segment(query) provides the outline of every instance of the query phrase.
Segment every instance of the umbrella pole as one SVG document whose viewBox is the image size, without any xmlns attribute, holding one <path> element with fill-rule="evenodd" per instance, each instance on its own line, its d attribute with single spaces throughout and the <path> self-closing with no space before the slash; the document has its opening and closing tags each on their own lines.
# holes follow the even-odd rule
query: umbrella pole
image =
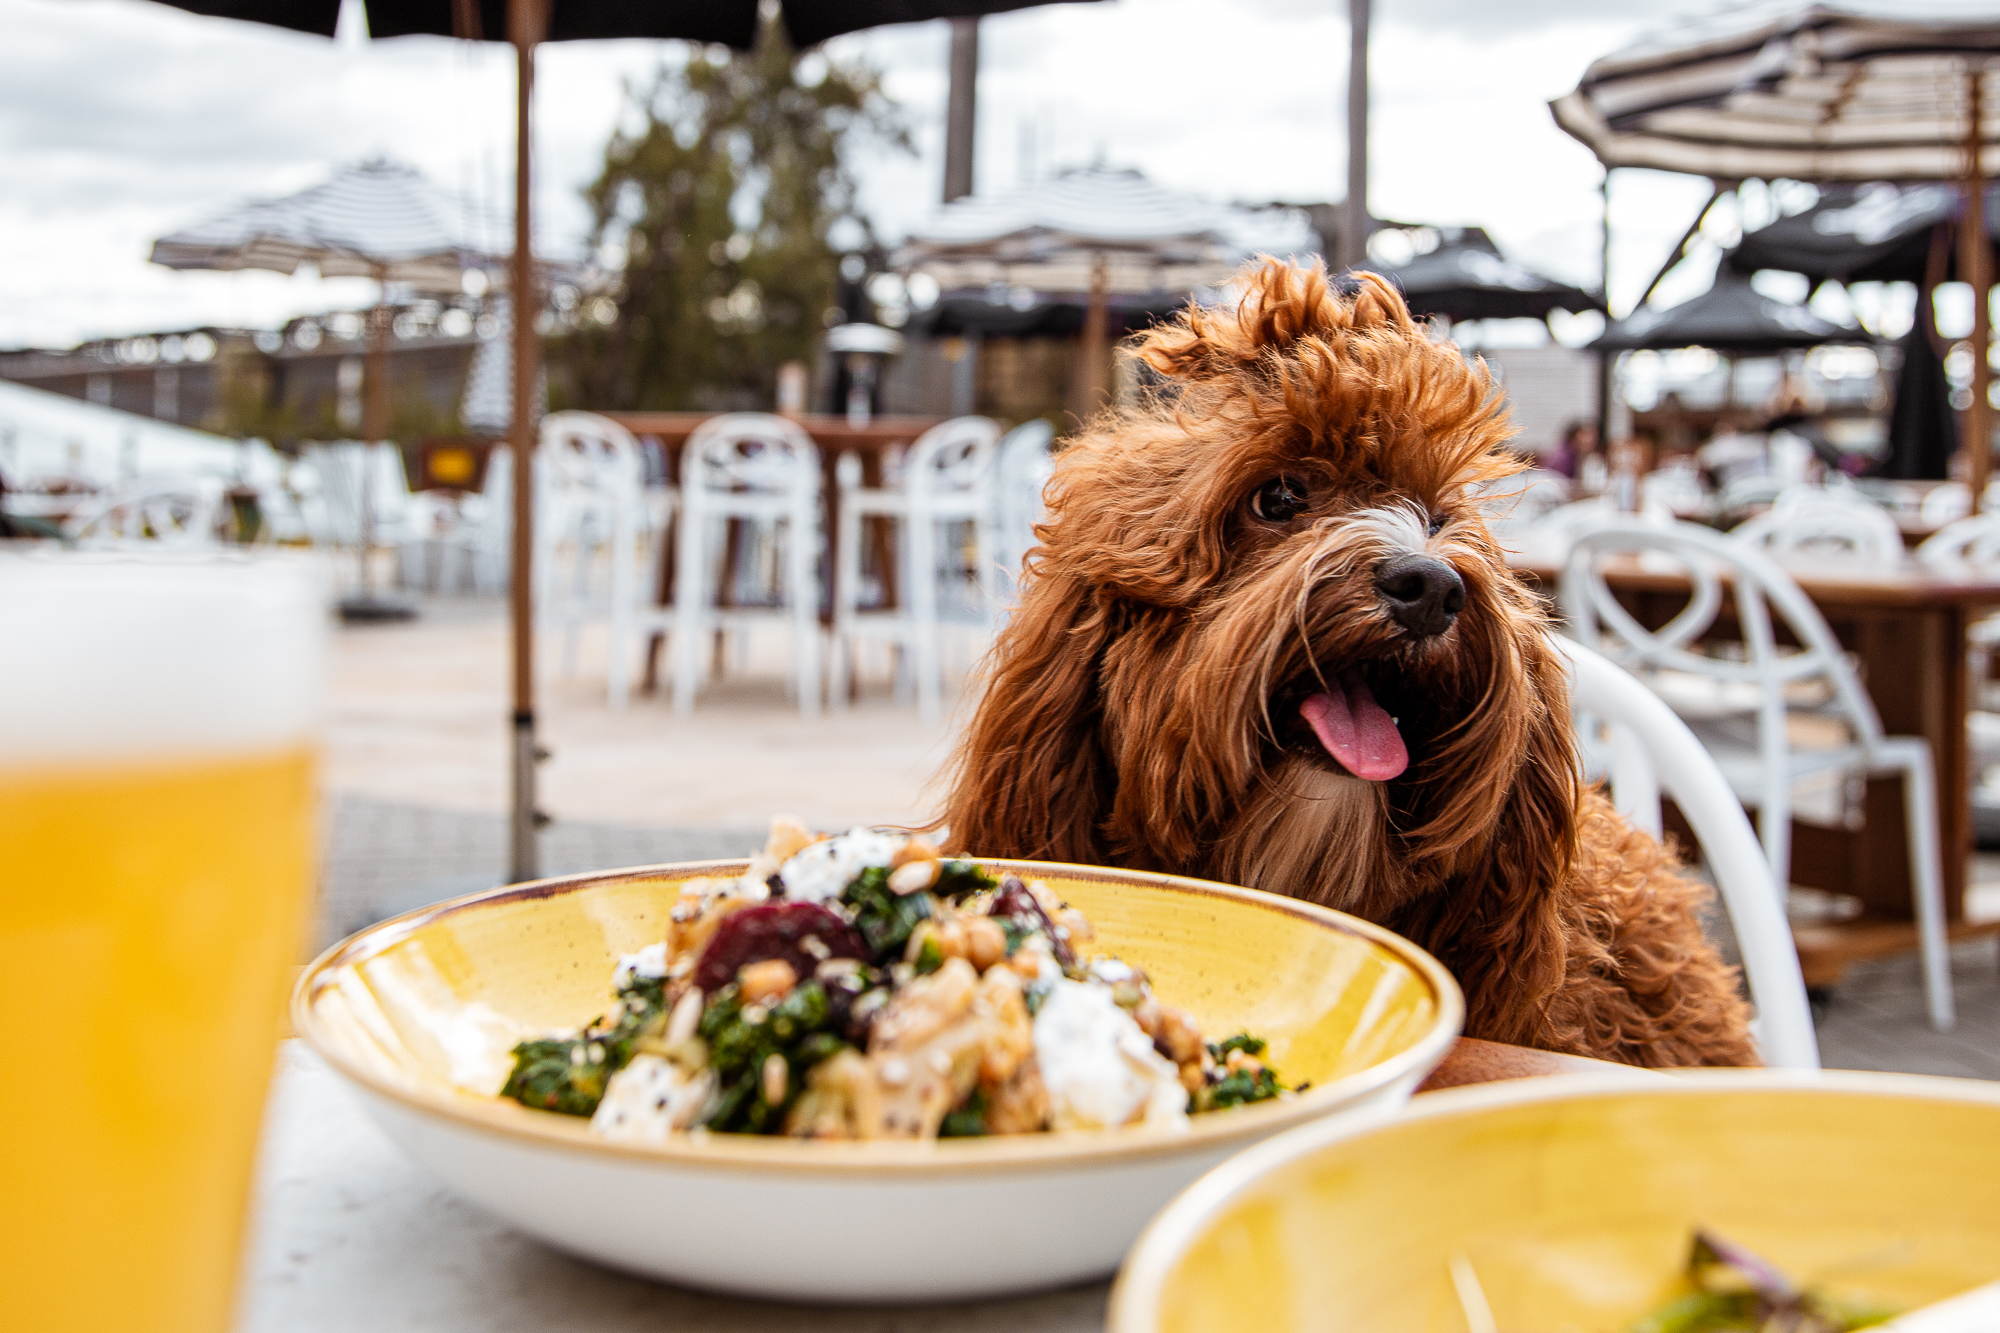
<svg viewBox="0 0 2000 1333">
<path fill-rule="evenodd" d="M 1108 335 L 1108 277 L 1106 256 L 1100 252 L 1094 256 L 1089 295 L 1081 337 L 1081 351 L 1079 407 L 1082 418 L 1087 421 L 1103 404 L 1107 389 L 1106 367 Z"/>
<path fill-rule="evenodd" d="M 531 114 L 534 50 L 546 27 L 546 0 L 508 0 L 509 37 L 517 53 L 517 134 L 514 250 L 511 261 L 512 351 L 512 407 L 509 441 L 514 463 L 510 590 L 512 662 L 512 785 L 509 878 L 516 883 L 539 876 L 536 766 L 539 759 L 534 708 L 533 508 L 536 389 L 539 377 L 539 353 L 535 325 L 537 307 L 531 243 Z"/>
<path fill-rule="evenodd" d="M 360 597 L 365 602 L 373 598 L 371 559 L 375 525 L 372 480 L 372 449 L 386 437 L 386 386 L 385 382 L 388 306 L 386 278 L 378 278 L 378 304 L 371 312 L 364 386 L 363 421 L 363 452 L 359 501 Z"/>
<path fill-rule="evenodd" d="M 1991 254 L 1984 214 L 1983 143 L 1982 72 L 1976 61 L 1967 76 L 1966 200 L 1960 231 L 1960 266 L 1973 292 L 1973 305 L 1971 397 L 1963 417 L 1963 440 L 1968 464 L 1967 475 L 1973 513 L 1981 512 L 1991 465 L 1991 409 L 1989 401 Z"/>
<path fill-rule="evenodd" d="M 394 596 L 376 596 L 372 574 L 372 555 L 376 532 L 376 499 L 373 486 L 372 449 L 385 442 L 388 431 L 387 353 L 391 327 L 386 271 L 377 267 L 378 304 L 369 311 L 363 395 L 362 437 L 357 520 L 359 579 L 357 592 L 341 600 L 338 607 L 341 618 L 348 623 L 375 623 L 408 620 L 416 615 L 415 605 Z"/>
</svg>

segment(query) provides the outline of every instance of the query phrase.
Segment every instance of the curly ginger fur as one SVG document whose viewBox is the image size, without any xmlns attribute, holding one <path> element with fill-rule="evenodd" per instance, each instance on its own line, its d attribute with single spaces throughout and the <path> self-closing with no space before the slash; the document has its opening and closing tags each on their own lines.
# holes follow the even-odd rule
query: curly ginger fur
<svg viewBox="0 0 2000 1333">
<path fill-rule="evenodd" d="M 956 757 L 946 817 L 954 844 L 973 854 L 1129 865 L 1243 883 L 1354 911 L 1416 940 L 1451 968 L 1467 994 L 1468 1035 L 1648 1066 L 1755 1063 L 1735 976 L 1702 937 L 1696 914 L 1706 888 L 1683 877 L 1666 849 L 1624 823 L 1579 777 L 1564 674 L 1539 604 L 1509 571 L 1467 489 L 1514 473 L 1504 404 L 1483 367 L 1427 336 L 1389 283 L 1366 273 L 1337 285 L 1322 269 L 1264 260 L 1245 271 L 1235 308 L 1190 308 L 1132 348 L 1165 384 L 1135 407 L 1104 412 L 1061 452 L 1018 605 L 987 662 L 987 686 Z M 1301 697 L 1332 679 L 1367 682 L 1397 719 L 1411 764 L 1390 782 L 1364 782 L 1329 762 L 1294 718 Z M 1446 633 L 1414 640 L 1386 613 L 1372 576 L 1377 564 L 1402 552 L 1445 560 L 1464 584 L 1465 604 Z M 1294 478 L 1311 498 L 1308 512 L 1285 524 L 1265 521 L 1248 498 L 1274 477 Z"/>
</svg>

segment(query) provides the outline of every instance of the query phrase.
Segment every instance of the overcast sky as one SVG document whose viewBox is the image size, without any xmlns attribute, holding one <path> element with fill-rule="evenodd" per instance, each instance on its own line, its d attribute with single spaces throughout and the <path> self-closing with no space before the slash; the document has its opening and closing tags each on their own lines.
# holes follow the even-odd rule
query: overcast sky
<svg viewBox="0 0 2000 1333">
<path fill-rule="evenodd" d="M 366 302 L 367 283 L 252 273 L 174 273 L 145 262 L 151 239 L 245 198 L 278 195 L 316 183 L 338 164 L 381 153 L 410 162 L 467 196 L 498 202 L 511 196 L 512 60 L 509 49 L 424 38 L 336 42 L 183 13 L 141 0 L 0 0 L 0 347 L 64 346 L 84 338 L 218 323 L 269 327 L 294 314 Z M 1345 0 L 1103 0 L 999 15 L 982 23 L 977 188 L 1004 190 L 1031 174 L 1100 161 L 1223 201 L 1327 200 L 1345 192 Z M 1713 13 L 1717 0 L 1375 0 L 1371 204 L 1378 217 L 1487 227 L 1509 255 L 1579 283 L 1597 279 L 1600 167 L 1552 123 L 1546 101 L 1571 89 L 1590 61 L 1686 15 Z M 545 46 L 538 67 L 538 204 L 543 244 L 573 252 L 588 222 L 577 189 L 595 174 L 629 80 L 641 80 L 676 51 L 672 43 L 620 42 Z M 948 28 L 935 23 L 874 30 L 829 45 L 877 64 L 917 132 L 915 157 L 870 156 L 864 163 L 865 204 L 884 236 L 897 240 L 933 206 L 939 187 Z M 1613 299 L 1632 300 L 1708 192 L 1701 179 L 1626 170 L 1614 191 Z"/>
</svg>

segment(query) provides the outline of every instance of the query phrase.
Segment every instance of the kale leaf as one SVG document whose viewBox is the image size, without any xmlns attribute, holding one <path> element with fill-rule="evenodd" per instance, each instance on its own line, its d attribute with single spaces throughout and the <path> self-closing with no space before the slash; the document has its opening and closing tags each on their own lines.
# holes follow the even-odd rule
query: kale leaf
<svg viewBox="0 0 2000 1333">
<path fill-rule="evenodd" d="M 602 1043 L 573 1039 L 542 1039 L 522 1042 L 512 1050 L 517 1064 L 500 1093 L 531 1108 L 587 1117 L 594 1113 L 613 1071 L 608 1059 L 589 1059 L 593 1045 L 601 1057 L 611 1054 Z"/>
<path fill-rule="evenodd" d="M 975 1089 L 962 1104 L 944 1116 L 939 1128 L 939 1137 L 974 1137 L 987 1135 L 987 1104 L 982 1092 Z"/>
<path fill-rule="evenodd" d="M 630 1062 L 639 1037 L 648 1029 L 664 1024 L 665 979 L 632 975 L 618 992 L 620 1002 L 612 1029 L 594 1037 L 536 1039 L 520 1043 L 514 1048 L 515 1066 L 500 1093 L 532 1108 L 585 1117 L 593 1115 L 613 1074 Z M 601 1017 L 590 1029 L 600 1029 L 605 1025 Z"/>
<path fill-rule="evenodd" d="M 708 1043 L 719 1086 L 718 1099 L 703 1123 L 713 1131 L 775 1134 L 782 1131 L 785 1115 L 804 1084 L 806 1072 L 847 1045 L 838 1034 L 845 1020 L 819 981 L 807 981 L 770 1006 L 744 1004 L 734 983 L 723 988 L 707 1004 L 697 1030 Z M 784 1057 L 788 1073 L 785 1096 L 775 1104 L 765 1100 L 762 1072 L 767 1059 L 774 1054 Z"/>
<path fill-rule="evenodd" d="M 941 862 L 939 874 L 930 891 L 940 898 L 955 899 L 972 893 L 997 888 L 998 881 L 984 873 L 975 862 L 965 859 L 948 859 Z"/>
<path fill-rule="evenodd" d="M 1226 1061 L 1228 1054 L 1239 1049 L 1249 1056 L 1262 1056 L 1267 1049 L 1267 1042 L 1245 1031 L 1236 1034 L 1218 1043 L 1209 1043 L 1208 1049 L 1212 1058 L 1219 1063 Z"/>
<path fill-rule="evenodd" d="M 869 867 L 861 872 L 844 890 L 841 899 L 853 912 L 854 924 L 871 952 L 871 961 L 880 964 L 900 953 L 918 924 L 933 915 L 932 899 L 929 893 L 921 891 L 905 895 L 895 893 L 888 885 L 889 871 L 882 867 Z"/>
<path fill-rule="evenodd" d="M 1275 1073 L 1270 1068 L 1261 1068 L 1253 1072 L 1243 1068 L 1229 1073 L 1220 1080 L 1199 1090 L 1190 1097 L 1190 1113 L 1196 1113 L 1225 1109 L 1277 1097 L 1280 1089 Z"/>
</svg>

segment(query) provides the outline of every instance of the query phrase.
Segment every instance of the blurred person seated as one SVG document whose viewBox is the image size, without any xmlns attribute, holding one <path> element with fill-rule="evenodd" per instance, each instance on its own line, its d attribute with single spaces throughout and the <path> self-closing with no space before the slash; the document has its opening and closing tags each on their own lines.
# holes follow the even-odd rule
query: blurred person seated
<svg viewBox="0 0 2000 1333">
<path fill-rule="evenodd" d="M 1575 478 L 1584 459 L 1595 454 L 1598 447 L 1597 431 L 1595 423 L 1577 420 L 1566 426 L 1559 441 L 1552 447 L 1536 455 L 1535 467 L 1568 478 Z"/>
</svg>

